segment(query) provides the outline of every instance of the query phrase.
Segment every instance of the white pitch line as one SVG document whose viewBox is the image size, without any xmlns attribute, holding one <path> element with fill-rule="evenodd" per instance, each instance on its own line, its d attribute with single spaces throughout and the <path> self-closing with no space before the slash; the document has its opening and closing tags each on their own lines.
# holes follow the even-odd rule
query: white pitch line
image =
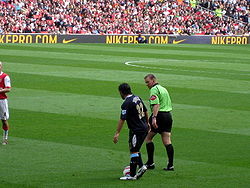
<svg viewBox="0 0 250 188">
<path fill-rule="evenodd" d="M 156 69 L 171 70 L 175 70 L 173 69 L 169 69 L 158 67 L 149 67 L 141 65 L 135 65 L 131 63 L 142 62 L 144 61 L 129 61 L 124 63 L 127 64 L 125 65 L 131 66 L 143 68 L 150 69 Z"/>
<path fill-rule="evenodd" d="M 125 65 L 130 66 L 142 68 L 149 69 L 164 70 L 173 70 L 178 71 L 189 72 L 204 73 L 218 74 L 222 74 L 223 73 L 223 74 L 234 75 L 245 75 L 243 76 L 247 75 L 250 76 L 250 73 L 243 74 L 241 73 L 237 74 L 239 73 L 228 73 L 218 72 L 205 71 L 191 70 L 193 71 L 187 70 L 179 70 L 168 68 L 155 67 L 151 67 L 140 65 L 136 65 L 132 63 L 134 63 L 147 62 L 145 61 L 127 61 L 126 63 L 125 61 Z"/>
</svg>

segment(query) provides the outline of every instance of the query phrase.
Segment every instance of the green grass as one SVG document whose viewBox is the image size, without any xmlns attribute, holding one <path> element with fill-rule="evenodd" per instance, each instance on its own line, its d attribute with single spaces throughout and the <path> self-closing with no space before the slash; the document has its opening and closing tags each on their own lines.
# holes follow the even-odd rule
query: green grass
<svg viewBox="0 0 250 188">
<path fill-rule="evenodd" d="M 250 182 L 250 46 L 232 45 L 125 45 L 85 44 L 5 44 L 0 46 L 0 60 L 4 62 L 4 71 L 10 75 L 12 83 L 12 90 L 9 94 L 10 120 L 11 128 L 8 146 L 0 146 L 0 188 L 46 187 L 108 187 L 199 187 L 248 187 Z M 159 136 L 155 138 L 156 150 L 155 154 L 156 170 L 148 171 L 139 181 L 123 182 L 118 179 L 122 174 L 122 169 L 129 164 L 129 156 L 127 142 L 128 132 L 125 125 L 120 137 L 119 142 L 116 146 L 112 141 L 119 115 L 122 101 L 117 90 L 118 85 L 123 82 L 131 84 L 134 93 L 142 97 L 147 104 L 148 90 L 145 85 L 143 78 L 147 73 L 153 73 L 159 78 L 159 82 L 169 90 L 173 103 L 174 126 L 172 139 L 175 149 L 175 172 L 166 172 L 162 170 L 166 163 L 166 153 Z M 143 161 L 147 159 L 144 145 L 142 149 Z M 132 62 L 132 66 L 125 65 L 125 62 Z"/>
</svg>

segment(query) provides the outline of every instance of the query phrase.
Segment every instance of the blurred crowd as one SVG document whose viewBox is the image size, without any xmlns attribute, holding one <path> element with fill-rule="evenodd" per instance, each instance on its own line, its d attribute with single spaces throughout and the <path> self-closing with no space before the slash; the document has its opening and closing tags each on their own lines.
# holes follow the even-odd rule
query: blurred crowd
<svg viewBox="0 0 250 188">
<path fill-rule="evenodd" d="M 136 34 L 140 33 L 145 34 L 170 34 L 191 35 L 195 34 L 208 35 L 220 33 L 230 35 L 248 35 L 250 31 L 249 25 L 250 21 L 249 9 L 250 5 L 250 0 L 199 0 L 199 3 L 195 0 L 28 0 L 0 0 L 0 33 L 43 33 L 66 34 Z"/>
<path fill-rule="evenodd" d="M 216 10 L 221 11 L 222 15 L 225 15 L 244 22 L 249 23 L 250 21 L 249 9 L 250 7 L 250 0 L 219 0 L 199 0 L 200 5 L 208 9 L 216 12 Z"/>
</svg>

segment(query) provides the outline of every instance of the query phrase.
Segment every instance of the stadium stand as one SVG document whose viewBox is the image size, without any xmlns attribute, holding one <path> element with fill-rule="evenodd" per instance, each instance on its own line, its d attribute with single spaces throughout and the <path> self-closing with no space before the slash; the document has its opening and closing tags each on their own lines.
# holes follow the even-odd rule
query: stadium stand
<svg viewBox="0 0 250 188">
<path fill-rule="evenodd" d="M 249 22 L 250 19 L 249 14 L 250 0 L 201 0 L 198 2 L 195 0 L 100 0 L 9 0 L 0 0 L 0 33 L 43 33 L 66 34 L 136 34 L 140 33 L 147 34 L 167 34 L 190 35 L 209 35 L 214 34 L 237 35 L 249 35 L 250 31 Z"/>
</svg>

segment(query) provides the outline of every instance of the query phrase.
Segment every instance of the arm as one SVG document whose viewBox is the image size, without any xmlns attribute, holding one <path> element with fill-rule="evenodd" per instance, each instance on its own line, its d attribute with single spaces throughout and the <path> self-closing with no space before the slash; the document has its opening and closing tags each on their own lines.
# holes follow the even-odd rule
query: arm
<svg viewBox="0 0 250 188">
<path fill-rule="evenodd" d="M 5 89 L 1 88 L 0 89 L 0 93 L 6 93 L 11 91 L 11 88 L 3 88 Z"/>
<path fill-rule="evenodd" d="M 147 124 L 149 124 L 149 117 L 147 111 L 143 113 L 145 113 L 145 116 Z"/>
<path fill-rule="evenodd" d="M 146 120 L 148 127 L 148 132 L 150 132 L 151 128 L 150 129 L 149 117 L 147 112 L 146 110 L 145 115 Z"/>
<path fill-rule="evenodd" d="M 120 119 L 118 122 L 117 129 L 113 139 L 113 142 L 116 144 L 118 142 L 118 138 L 121 130 L 125 121 L 125 120 Z"/>
<path fill-rule="evenodd" d="M 152 124 L 154 128 L 158 128 L 158 126 L 156 120 L 156 119 L 160 106 L 159 104 L 155 104 L 153 107 L 153 111 L 152 115 L 153 113 L 152 118 Z"/>
</svg>

